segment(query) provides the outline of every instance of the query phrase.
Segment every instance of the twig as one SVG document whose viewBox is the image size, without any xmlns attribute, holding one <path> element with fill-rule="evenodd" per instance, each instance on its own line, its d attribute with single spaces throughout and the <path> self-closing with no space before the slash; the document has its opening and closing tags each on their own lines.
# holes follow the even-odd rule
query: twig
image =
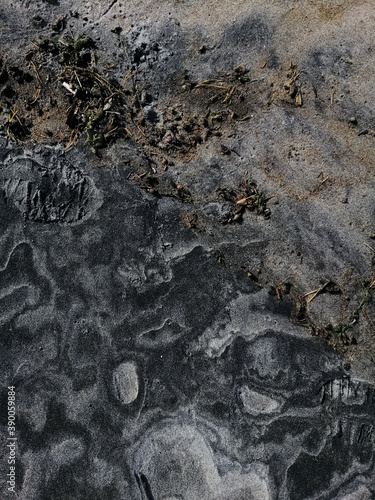
<svg viewBox="0 0 375 500">
<path fill-rule="evenodd" d="M 139 130 L 141 134 L 145 137 L 145 133 L 144 132 L 138 124 L 136 124 L 137 129 Z"/>
<path fill-rule="evenodd" d="M 137 71 L 136 70 L 134 71 L 129 70 L 125 77 L 124 76 L 123 83 L 125 83 L 136 74 Z"/>
</svg>

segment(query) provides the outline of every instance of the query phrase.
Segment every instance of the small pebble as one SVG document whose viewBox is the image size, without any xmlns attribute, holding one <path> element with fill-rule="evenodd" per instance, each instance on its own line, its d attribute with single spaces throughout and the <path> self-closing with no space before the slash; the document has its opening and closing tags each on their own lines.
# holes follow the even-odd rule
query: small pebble
<svg viewBox="0 0 375 500">
<path fill-rule="evenodd" d="M 139 383 L 137 371 L 137 367 L 136 363 L 132 362 L 123 362 L 114 370 L 113 377 L 114 392 L 118 400 L 124 404 L 130 404 L 137 398 L 139 390 Z"/>
</svg>

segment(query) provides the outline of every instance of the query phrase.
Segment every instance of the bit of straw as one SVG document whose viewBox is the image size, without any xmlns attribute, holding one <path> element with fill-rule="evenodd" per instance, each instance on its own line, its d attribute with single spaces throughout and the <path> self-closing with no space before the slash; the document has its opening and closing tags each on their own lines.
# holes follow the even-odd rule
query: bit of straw
<svg viewBox="0 0 375 500">
<path fill-rule="evenodd" d="M 375 253 L 375 249 L 373 247 L 366 243 L 363 244 L 366 246 L 370 249 Z"/>
<path fill-rule="evenodd" d="M 66 147 L 65 146 L 65 151 L 69 150 L 75 143 L 77 140 L 79 136 L 79 132 L 77 130 L 73 130 L 70 137 L 69 141 Z"/>
<path fill-rule="evenodd" d="M 39 75 L 38 71 L 34 62 L 32 60 L 31 63 L 33 67 L 33 69 L 35 73 L 37 81 L 39 85 L 43 86 L 43 84 Z"/>
<path fill-rule="evenodd" d="M 38 99 L 40 95 L 41 91 L 41 90 L 39 87 L 36 91 L 34 98 L 34 100 L 29 104 L 34 104 Z"/>
<path fill-rule="evenodd" d="M 335 89 L 332 89 L 331 94 L 330 101 L 330 105 L 332 108 L 334 101 Z"/>
</svg>

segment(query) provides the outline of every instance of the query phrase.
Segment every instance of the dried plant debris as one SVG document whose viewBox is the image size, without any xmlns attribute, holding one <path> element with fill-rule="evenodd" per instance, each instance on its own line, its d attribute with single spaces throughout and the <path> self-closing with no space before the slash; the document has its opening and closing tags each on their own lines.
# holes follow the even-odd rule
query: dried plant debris
<svg viewBox="0 0 375 500">
<path fill-rule="evenodd" d="M 232 125 L 236 122 L 246 121 L 250 119 L 255 103 L 260 99 L 262 105 L 266 88 L 262 86 L 264 79 L 251 79 L 249 75 L 250 71 L 245 65 L 241 65 L 233 69 L 232 73 L 220 73 L 217 78 L 201 81 L 197 83 L 191 83 L 192 87 L 192 93 L 202 106 L 207 106 L 205 126 L 210 129 L 219 129 L 221 124 L 228 121 Z"/>
<path fill-rule="evenodd" d="M 131 121 L 127 112 L 126 93 L 114 82 L 109 81 L 93 69 L 82 68 L 75 66 L 67 66 L 60 75 L 64 88 L 68 85 L 72 94 L 71 103 L 67 111 L 66 124 L 78 135 L 85 133 L 86 141 L 96 147 L 103 147 L 121 135 L 124 136 Z"/>
<path fill-rule="evenodd" d="M 316 194 L 325 186 L 332 182 L 329 176 L 330 175 L 325 175 L 323 174 L 325 173 L 321 172 L 318 177 L 319 180 L 318 181 L 315 185 L 311 191 L 311 194 Z"/>
<path fill-rule="evenodd" d="M 109 144 L 119 137 L 128 136 L 126 130 L 131 121 L 128 104 L 130 92 L 117 82 L 102 74 L 96 67 L 96 44 L 90 37 L 83 35 L 74 37 L 70 35 L 56 40 L 52 38 L 40 38 L 35 41 L 34 48 L 25 54 L 24 60 L 18 67 L 17 72 L 11 70 L 12 66 L 2 58 L 0 80 L 4 80 L 4 87 L 0 89 L 2 110 L 9 117 L 2 127 L 10 141 L 21 141 L 28 137 L 39 142 L 65 142 L 67 150 L 81 137 L 96 149 Z"/>
<path fill-rule="evenodd" d="M 239 182 L 237 188 L 232 188 L 224 186 L 218 188 L 216 192 L 218 199 L 223 201 L 230 205 L 231 209 L 228 217 L 220 221 L 224 224 L 237 223 L 242 221 L 242 217 L 246 210 L 252 211 L 257 213 L 257 215 L 264 215 L 267 219 L 271 214 L 271 210 L 267 207 L 267 203 L 272 197 L 267 198 L 263 192 L 258 188 L 255 182 L 249 181 L 247 177 L 248 173 L 246 170 L 243 181 Z"/>
<path fill-rule="evenodd" d="M 200 232 L 205 230 L 205 225 L 199 213 L 194 212 L 190 212 L 188 213 L 180 213 L 179 217 L 184 224 L 186 226 L 190 229 L 196 230 L 196 231 Z"/>
<path fill-rule="evenodd" d="M 338 294 L 342 294 L 342 291 L 338 285 L 330 281 L 328 281 L 322 285 L 318 288 L 314 290 L 308 292 L 303 295 L 303 297 L 307 299 L 306 300 L 308 303 L 312 301 L 316 296 L 322 293 Z"/>
<path fill-rule="evenodd" d="M 136 71 L 129 71 L 120 82 L 111 77 L 111 64 L 99 70 L 97 46 L 90 36 L 69 34 L 59 38 L 39 37 L 18 66 L 8 64 L 4 55 L 0 60 L 0 84 L 1 106 L 6 118 L 1 127 L 10 141 L 22 141 L 29 138 L 38 142 L 64 142 L 68 150 L 81 138 L 96 150 L 106 146 L 120 138 L 126 140 L 131 138 L 139 143 L 146 150 L 179 157 L 188 162 L 196 152 L 196 148 L 219 128 L 224 120 L 229 117 L 245 120 L 247 115 L 239 110 L 233 111 L 234 97 L 242 102 L 243 97 L 237 87 L 247 81 L 247 70 L 243 67 L 236 68 L 225 80 L 208 80 L 194 86 L 198 89 L 213 90 L 221 96 L 225 110 L 207 107 L 199 101 L 195 113 L 185 109 L 184 99 L 173 97 L 161 106 L 147 90 L 147 82 L 138 80 Z M 188 91 L 187 98 L 193 102 L 197 96 Z M 208 100 L 212 106 L 216 98 L 210 95 Z"/>
<path fill-rule="evenodd" d="M 374 330 L 374 325 L 368 316 L 367 307 L 372 301 L 374 279 L 371 280 L 362 282 L 363 292 L 362 297 L 358 299 L 357 305 L 351 312 L 335 323 L 320 323 L 310 317 L 310 304 L 315 300 L 317 296 L 322 294 L 341 295 L 346 299 L 343 291 L 337 283 L 330 281 L 324 282 L 317 288 L 309 291 L 304 294 L 299 294 L 295 289 L 293 293 L 295 305 L 295 309 L 292 315 L 292 319 L 309 329 L 310 334 L 321 339 L 347 360 L 350 359 L 350 354 L 353 348 L 359 342 L 358 338 L 362 336 L 362 331 L 364 324 L 368 324 Z"/>
<path fill-rule="evenodd" d="M 129 177 L 133 182 L 141 188 L 154 195 L 159 197 L 159 180 L 157 177 L 146 172 L 138 173 L 131 173 Z"/>
<path fill-rule="evenodd" d="M 180 184 L 176 184 L 173 180 L 169 180 L 163 177 L 162 174 L 157 175 L 145 172 L 137 173 L 132 172 L 129 177 L 136 185 L 157 197 L 162 197 L 162 196 L 175 198 L 184 203 L 189 203 L 193 201 L 192 195 L 188 188 Z"/>
<path fill-rule="evenodd" d="M 300 107 L 303 105 L 303 101 L 302 84 L 300 77 L 303 71 L 299 70 L 297 65 L 291 62 L 288 70 L 286 74 L 286 79 L 284 76 L 282 83 L 276 86 L 268 102 L 268 105 L 278 102 Z"/>
<path fill-rule="evenodd" d="M 9 141 L 35 141 L 41 143 L 64 143 L 66 150 L 71 149 L 78 141 L 91 147 L 95 153 L 119 140 L 134 142 L 148 154 L 162 159 L 166 156 L 179 159 L 187 163 L 191 161 L 200 145 L 211 137 L 220 136 L 223 128 L 233 128 L 237 123 L 249 120 L 258 98 L 264 99 L 264 89 L 258 87 L 259 80 L 250 80 L 250 70 L 243 65 L 237 66 L 231 73 L 221 73 L 214 79 L 192 82 L 186 69 L 180 74 L 182 94 L 169 96 L 159 103 L 149 90 L 149 84 L 138 75 L 136 70 L 127 72 L 120 82 L 111 76 L 114 64 L 103 64 L 96 42 L 89 35 L 69 33 L 59 37 L 38 37 L 19 65 L 10 64 L 4 54 L 0 61 L 0 94 L 3 119 L 0 128 Z M 66 32 L 63 18 L 55 26 L 57 32 Z"/>
<path fill-rule="evenodd" d="M 343 355 L 348 351 L 349 347 L 357 345 L 357 339 L 352 329 L 353 324 L 349 324 L 327 325 L 324 327 L 317 327 L 310 323 L 308 326 L 311 335 L 315 336 L 319 338 L 325 342 L 330 346 L 337 352 L 342 355 Z"/>
</svg>

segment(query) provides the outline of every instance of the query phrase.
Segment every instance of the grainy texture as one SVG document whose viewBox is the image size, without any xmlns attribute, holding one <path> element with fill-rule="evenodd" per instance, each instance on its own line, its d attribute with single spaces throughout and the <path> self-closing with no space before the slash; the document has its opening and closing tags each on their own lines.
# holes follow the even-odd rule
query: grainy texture
<svg viewBox="0 0 375 500">
<path fill-rule="evenodd" d="M 1 407 L 6 408 L 8 386 L 16 387 L 16 494 L 8 490 L 7 420 L 2 413 L 0 485 L 2 498 L 26 500 L 269 500 L 370 500 L 375 498 L 375 338 L 374 109 L 373 4 L 366 1 L 133 1 L 27 0 L 0 4 L 0 323 Z"/>
</svg>

